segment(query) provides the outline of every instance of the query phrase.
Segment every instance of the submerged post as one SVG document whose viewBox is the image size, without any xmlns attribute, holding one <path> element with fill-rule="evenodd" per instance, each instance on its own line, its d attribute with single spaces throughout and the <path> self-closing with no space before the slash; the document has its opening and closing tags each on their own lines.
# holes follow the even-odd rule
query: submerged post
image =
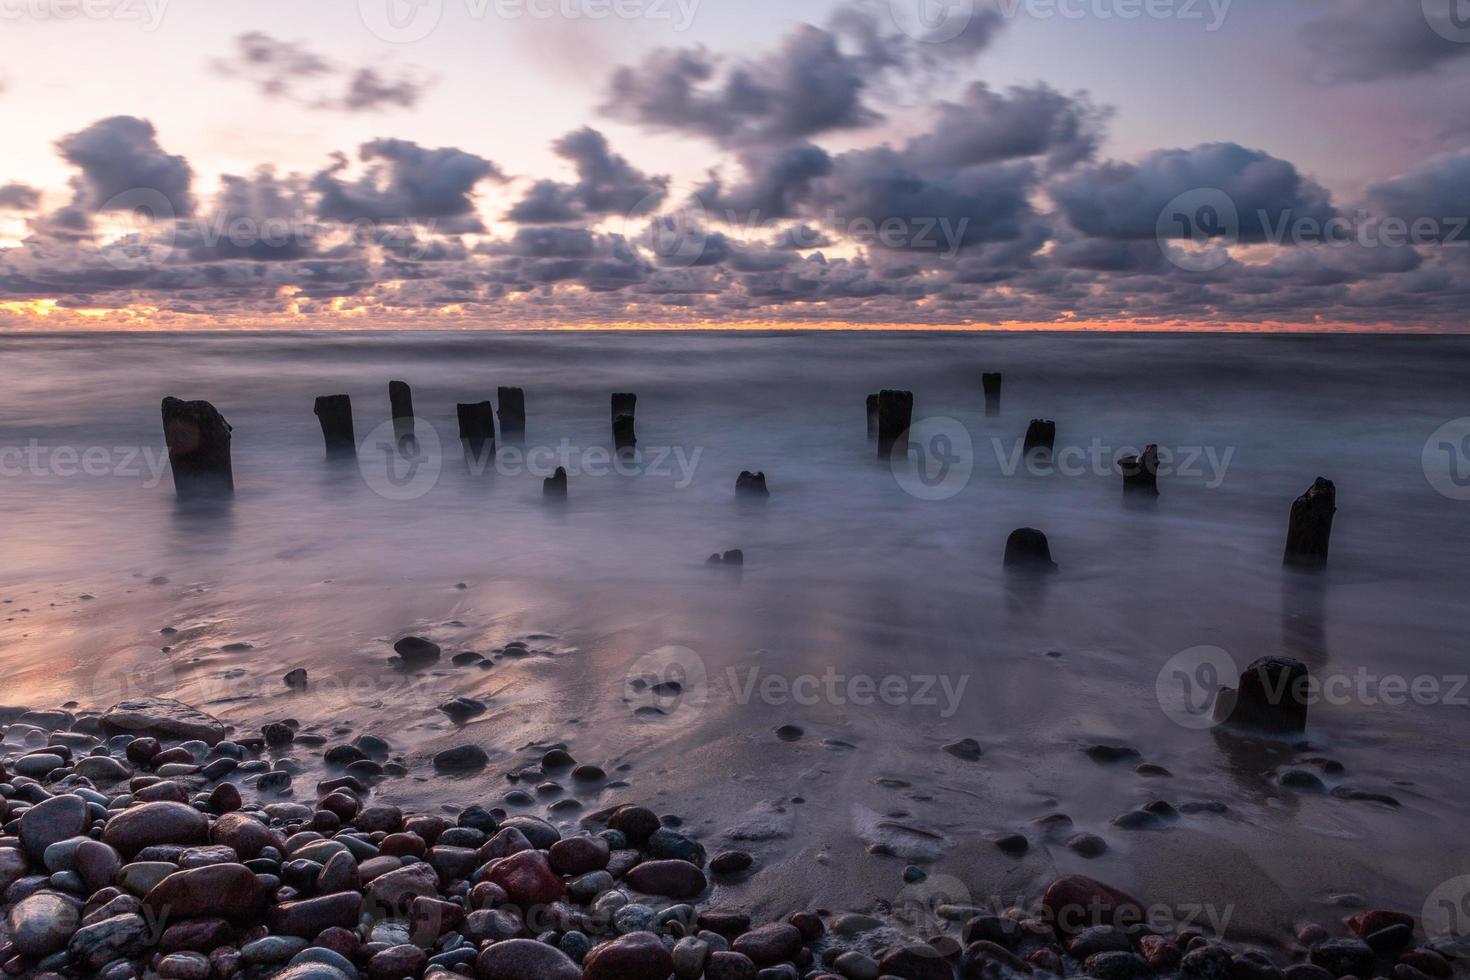
<svg viewBox="0 0 1470 980">
<path fill-rule="evenodd" d="M 911 391 L 884 389 L 878 395 L 878 458 L 886 462 L 895 452 L 901 457 L 907 457 L 908 431 L 911 423 L 913 396 Z"/>
<path fill-rule="evenodd" d="M 567 473 L 564 467 L 557 467 L 553 476 L 545 478 L 543 482 L 543 497 L 566 498 L 568 484 Z"/>
<path fill-rule="evenodd" d="M 1002 374 L 998 372 L 988 372 L 982 374 L 982 382 L 985 398 L 987 416 L 994 416 L 1000 414 L 1000 403 L 1002 380 Z"/>
<path fill-rule="evenodd" d="M 525 431 L 525 410 L 523 389 L 518 387 L 499 387 L 497 391 L 501 435 L 507 443 L 523 443 Z"/>
<path fill-rule="evenodd" d="M 736 487 L 737 496 L 765 497 L 769 495 L 764 472 L 741 471 L 737 478 Z"/>
<path fill-rule="evenodd" d="M 350 398 L 346 393 L 316 397 L 313 413 L 318 417 L 322 430 L 327 455 L 356 455 L 356 446 Z"/>
<path fill-rule="evenodd" d="M 869 394 L 866 398 L 866 411 L 867 437 L 869 441 L 875 441 L 878 437 L 879 401 L 879 394 Z"/>
<path fill-rule="evenodd" d="M 1305 732 L 1309 700 L 1309 671 L 1305 664 L 1295 659 L 1277 656 L 1268 656 L 1257 659 L 1241 674 L 1236 689 L 1220 688 L 1212 715 L 1215 722 L 1284 734 Z"/>
<path fill-rule="evenodd" d="M 1306 568 L 1324 568 L 1327 562 L 1332 524 L 1335 511 L 1335 486 L 1331 481 L 1318 477 L 1307 491 L 1294 502 L 1291 509 L 1283 564 Z"/>
<path fill-rule="evenodd" d="M 233 495 L 231 452 L 231 426 L 207 400 L 185 401 L 172 397 L 165 397 L 161 404 L 162 419 L 177 496 L 183 500 Z"/>
<path fill-rule="evenodd" d="M 391 411 L 394 426 L 395 442 L 401 443 L 406 439 L 412 439 L 414 435 L 414 413 L 411 389 L 406 382 L 390 379 L 389 388 Z"/>
<path fill-rule="evenodd" d="M 637 396 L 633 393 L 613 393 L 611 397 L 611 406 L 612 424 L 615 448 L 619 451 L 630 450 L 636 447 L 635 422 L 635 411 Z"/>
<path fill-rule="evenodd" d="M 1017 529 L 1009 535 L 1006 544 L 1004 558 L 1004 567 L 1009 570 L 1032 572 L 1054 572 L 1059 568 L 1052 559 L 1046 535 L 1040 530 L 1030 527 Z"/>
<path fill-rule="evenodd" d="M 1041 450 L 1049 457 L 1054 449 L 1056 430 L 1056 425 L 1054 421 L 1043 419 L 1031 419 L 1025 437 L 1023 448 L 1023 455 L 1030 456 L 1034 450 Z"/>
<path fill-rule="evenodd" d="M 1141 456 L 1130 455 L 1119 458 L 1117 464 L 1123 475 L 1124 489 L 1125 494 L 1138 494 L 1158 496 L 1157 477 L 1159 462 L 1157 445 L 1149 444 Z"/>
<path fill-rule="evenodd" d="M 457 403 L 457 409 L 460 438 L 464 447 L 467 459 L 478 462 L 485 457 L 486 448 L 492 456 L 495 451 L 495 434 L 494 413 L 492 404 L 488 400 L 475 403 Z"/>
</svg>

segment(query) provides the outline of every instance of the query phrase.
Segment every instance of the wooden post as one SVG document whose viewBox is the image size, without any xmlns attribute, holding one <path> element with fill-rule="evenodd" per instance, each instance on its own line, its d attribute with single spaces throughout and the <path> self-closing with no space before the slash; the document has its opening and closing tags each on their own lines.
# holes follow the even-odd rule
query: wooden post
<svg viewBox="0 0 1470 980">
<path fill-rule="evenodd" d="M 389 391 L 391 411 L 394 426 L 395 442 L 401 444 L 407 439 L 411 440 L 415 437 L 414 424 L 414 413 L 411 388 L 405 381 L 391 380 L 389 384 Z"/>
<path fill-rule="evenodd" d="M 1057 564 L 1052 560 L 1047 537 L 1041 530 L 1027 527 L 1015 530 L 1008 537 L 1005 548 L 1004 567 L 1014 570 L 1052 572 L 1058 569 Z"/>
<path fill-rule="evenodd" d="M 357 450 L 353 424 L 350 396 L 344 394 L 317 396 L 314 406 L 314 413 L 320 420 L 327 456 L 355 455 Z"/>
<path fill-rule="evenodd" d="M 546 478 L 543 483 L 543 497 L 565 498 L 567 494 L 568 482 L 565 467 L 558 467 L 553 476 Z"/>
<path fill-rule="evenodd" d="M 878 458 L 886 462 L 895 453 L 902 458 L 907 458 L 908 431 L 911 423 L 913 396 L 911 391 L 886 389 L 879 392 L 878 407 Z"/>
<path fill-rule="evenodd" d="M 476 403 L 457 403 L 459 435 L 464 447 L 467 459 L 478 463 L 484 459 L 487 448 L 492 457 L 495 452 L 495 430 L 493 404 L 487 400 Z"/>
<path fill-rule="evenodd" d="M 867 436 L 869 441 L 875 441 L 878 437 L 879 403 L 879 394 L 869 394 L 866 398 L 866 410 Z"/>
<path fill-rule="evenodd" d="M 742 471 L 737 478 L 736 489 L 737 496 L 753 496 L 764 497 L 769 495 L 763 471 L 759 472 Z"/>
<path fill-rule="evenodd" d="M 501 434 L 505 442 L 513 444 L 523 444 L 525 435 L 525 406 L 523 389 L 519 387 L 498 387 L 497 394 Z"/>
<path fill-rule="evenodd" d="M 1033 419 L 1029 423 L 1025 438 L 1023 449 L 1023 455 L 1030 456 L 1034 450 L 1043 450 L 1046 456 L 1050 456 L 1054 449 L 1056 430 L 1055 422 L 1043 419 Z"/>
<path fill-rule="evenodd" d="M 1126 456 L 1119 459 L 1117 464 L 1123 475 L 1125 494 L 1139 494 L 1157 496 L 1158 446 L 1150 443 L 1145 449 L 1142 456 Z"/>
<path fill-rule="evenodd" d="M 233 495 L 231 451 L 231 426 L 207 400 L 185 401 L 172 397 L 165 397 L 161 404 L 162 419 L 177 496 L 183 500 Z"/>
<path fill-rule="evenodd" d="M 1318 477 L 1307 491 L 1294 502 L 1291 509 L 1283 564 L 1305 568 L 1323 568 L 1327 562 L 1332 524 L 1335 511 L 1335 486 L 1331 481 Z"/>
<path fill-rule="evenodd" d="M 995 416 L 1000 414 L 1000 404 L 1002 380 L 1002 374 L 998 372 L 982 374 L 982 382 L 986 404 L 986 415 Z"/>
<path fill-rule="evenodd" d="M 636 393 L 613 393 L 611 397 L 611 413 L 615 448 L 619 451 L 630 450 L 636 447 L 635 423 Z"/>
<path fill-rule="evenodd" d="M 1300 733 L 1306 730 L 1309 695 L 1309 670 L 1300 660 L 1277 656 L 1266 656 L 1254 661 L 1241 675 L 1236 689 L 1222 688 L 1218 693 L 1213 715 L 1214 722 L 1252 728 L 1275 733 Z"/>
</svg>

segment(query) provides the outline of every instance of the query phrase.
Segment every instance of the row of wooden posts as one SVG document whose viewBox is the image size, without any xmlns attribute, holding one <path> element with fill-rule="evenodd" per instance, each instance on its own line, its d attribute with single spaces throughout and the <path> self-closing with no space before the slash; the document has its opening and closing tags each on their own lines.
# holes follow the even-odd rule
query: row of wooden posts
<svg viewBox="0 0 1470 980">
<path fill-rule="evenodd" d="M 178 496 L 187 500 L 233 494 L 230 425 L 211 403 L 166 397 L 162 403 L 162 419 Z M 1284 564 L 1307 568 L 1326 566 L 1335 504 L 1335 486 L 1321 477 L 1291 506 Z M 509 444 L 522 444 L 525 433 L 525 399 L 522 387 L 498 387 L 498 413 L 490 401 L 457 404 L 460 440 L 476 460 L 496 451 L 497 415 L 500 439 Z M 880 461 L 907 458 L 914 398 L 910 390 L 885 389 L 866 398 L 867 433 Z M 358 450 L 349 395 L 339 394 L 317 397 L 314 408 L 329 456 L 355 456 Z M 1045 535 L 1032 527 L 1015 531 L 1007 542 L 1005 564 L 1013 568 L 1054 569 Z M 1126 495 L 1157 496 L 1158 447 L 1149 444 L 1141 455 L 1118 459 Z M 619 453 L 636 449 L 635 418 L 636 394 L 618 391 L 610 396 L 613 445 Z M 406 382 L 395 380 L 388 382 L 395 441 L 401 446 L 415 438 L 412 390 Z M 1056 423 L 1047 419 L 1031 419 L 1024 437 L 1023 454 L 1029 459 L 1050 457 L 1055 447 Z M 981 376 L 987 415 L 999 415 L 1002 379 L 1000 373 L 985 373 Z M 763 472 L 741 471 L 735 486 L 739 496 L 769 496 Z M 546 496 L 565 497 L 568 474 L 560 468 L 543 483 Z"/>
</svg>

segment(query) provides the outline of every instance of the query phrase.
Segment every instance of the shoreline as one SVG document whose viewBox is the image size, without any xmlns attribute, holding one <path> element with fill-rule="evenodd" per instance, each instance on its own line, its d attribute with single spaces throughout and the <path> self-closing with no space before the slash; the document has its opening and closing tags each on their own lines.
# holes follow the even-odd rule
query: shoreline
<svg viewBox="0 0 1470 980">
<path fill-rule="evenodd" d="M 613 791 L 629 784 L 556 743 L 525 748 L 523 763 L 506 772 L 506 800 L 545 814 L 513 813 L 489 800 L 463 803 L 434 815 L 373 801 L 374 785 L 413 773 L 387 740 L 370 735 L 336 739 L 301 733 L 301 722 L 271 721 L 258 732 L 235 732 L 208 714 L 167 699 L 138 699 L 101 711 L 3 709 L 5 838 L 0 839 L 0 871 L 6 927 L 0 965 L 11 976 L 160 977 L 199 980 L 280 976 L 298 980 L 466 975 L 488 980 L 661 980 L 678 978 L 820 978 L 929 980 L 1083 975 L 1105 980 L 1177 975 L 1191 980 L 1331 980 L 1344 976 L 1443 980 L 1466 966 L 1461 948 L 1419 937 L 1416 917 L 1393 909 L 1356 908 L 1342 927 L 1300 921 L 1290 934 L 1228 944 L 1175 914 L 1084 875 L 1061 875 L 1015 904 L 975 902 L 954 879 L 928 872 L 921 857 L 905 867 L 895 901 L 864 910 L 794 907 L 764 922 L 720 901 L 721 888 L 762 873 L 760 847 L 712 851 L 676 818 L 635 803 L 591 809 L 549 790 L 569 783 Z M 440 779 L 486 768 L 485 752 L 468 743 L 435 755 L 432 766 Z M 331 775 L 309 787 L 280 762 L 292 748 L 320 753 Z"/>
</svg>

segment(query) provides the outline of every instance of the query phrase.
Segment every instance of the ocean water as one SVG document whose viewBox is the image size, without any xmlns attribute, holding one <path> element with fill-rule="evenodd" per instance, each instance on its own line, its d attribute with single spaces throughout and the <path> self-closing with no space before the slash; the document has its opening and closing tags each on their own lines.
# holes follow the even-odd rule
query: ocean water
<svg viewBox="0 0 1470 980">
<path fill-rule="evenodd" d="M 620 801 L 649 801 L 715 849 L 734 844 L 757 854 L 759 873 L 721 888 L 721 901 L 771 913 L 795 905 L 887 912 L 916 904 L 899 873 L 912 860 L 932 873 L 916 900 L 1033 897 L 1057 872 L 1089 872 L 1181 915 L 1199 904 L 1236 936 L 1281 936 L 1297 918 L 1342 916 L 1332 897 L 1351 892 L 1417 914 L 1444 883 L 1470 871 L 1463 826 L 1469 694 L 1464 620 L 1470 502 L 1462 501 L 1442 427 L 1470 414 L 1470 340 L 1461 338 L 1107 334 L 394 333 L 0 336 L 0 489 L 6 509 L 0 637 L 6 703 L 101 708 L 128 694 L 180 697 L 246 729 L 288 716 L 334 739 L 365 731 L 388 737 L 412 774 L 380 784 L 377 796 L 427 809 L 499 802 L 508 771 L 556 741 L 628 784 L 573 794 L 589 812 Z M 1309 747 L 1231 739 L 1185 708 L 1178 673 L 1201 685 L 1274 653 L 1299 657 L 1326 686 L 1310 712 Z M 160 398 L 207 398 L 234 425 L 235 500 L 217 510 L 180 507 L 161 462 Z M 461 456 L 454 403 L 492 399 L 499 384 L 526 389 L 527 445 L 476 474 Z M 1287 573 L 1280 560 L 1290 502 L 1319 475 L 1336 481 L 1339 507 L 1326 574 Z M 865 433 L 864 396 L 887 386 L 915 392 L 913 456 L 896 467 L 879 463 Z M 1174 455 L 1156 503 L 1126 504 L 1110 457 L 1150 442 Z M 352 395 L 360 460 L 326 462 L 312 402 L 338 391 Z M 1022 584 L 1000 568 L 1006 535 L 1021 525 L 1045 530 L 1060 572 Z M 1397 806 L 1282 788 L 1278 773 L 1311 757 L 1342 763 L 1323 782 L 1392 795 Z M 611 467 L 610 392 L 636 391 L 640 463 Z M 396 377 L 414 386 L 418 455 L 393 457 L 386 383 Z M 1013 465 L 1028 418 L 1055 418 L 1060 472 Z M 1055 811 L 1108 840 L 1107 854 L 1087 861 L 1030 822 Z M 1153 800 L 1219 803 L 1147 831 L 1114 827 L 1113 817 Z M 446 651 L 436 668 L 408 673 L 390 663 L 392 641 L 410 632 L 434 638 Z M 492 755 L 483 773 L 434 776 L 432 753 L 468 741 Z M 572 469 L 565 504 L 543 501 L 540 478 L 558 462 Z M 457 727 L 436 706 L 456 695 L 483 700 L 486 712 Z M 1104 766 L 1081 751 L 1097 742 L 1134 747 L 1139 758 Z M 741 469 L 765 471 L 769 500 L 735 499 Z M 1005 372 L 1001 413 L 986 416 L 979 374 Z M 738 547 L 746 557 L 740 573 L 704 566 L 709 553 Z M 1024 857 L 1004 855 L 989 836 L 1017 830 L 1031 841 Z M 298 797 L 323 767 L 302 747 Z M 941 751 L 959 737 L 981 744 L 978 761 Z M 293 695 L 279 678 L 305 666 L 312 685 Z M 457 651 L 485 654 L 487 667 L 452 667 Z M 655 695 L 645 684 L 672 676 L 682 691 Z M 1170 778 L 1136 775 L 1138 760 L 1167 768 Z"/>
</svg>

